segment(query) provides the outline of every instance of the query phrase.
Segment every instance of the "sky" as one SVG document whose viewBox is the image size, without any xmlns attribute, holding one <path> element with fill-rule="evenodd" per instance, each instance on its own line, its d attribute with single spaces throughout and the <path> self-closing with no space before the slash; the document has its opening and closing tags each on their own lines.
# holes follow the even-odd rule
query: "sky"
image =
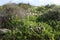
<svg viewBox="0 0 60 40">
<path fill-rule="evenodd" d="M 3 5 L 7 3 L 29 3 L 29 4 L 37 6 L 42 5 L 53 4 L 60 5 L 60 0 L 0 0 L 0 5 Z"/>
</svg>

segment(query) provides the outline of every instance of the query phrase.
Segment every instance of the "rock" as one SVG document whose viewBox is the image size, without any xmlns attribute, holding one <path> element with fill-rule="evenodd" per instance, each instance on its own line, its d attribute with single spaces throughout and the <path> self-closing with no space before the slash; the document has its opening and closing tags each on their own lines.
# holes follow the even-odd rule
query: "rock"
<svg viewBox="0 0 60 40">
<path fill-rule="evenodd" d="M 10 29 L 0 29 L 0 35 L 7 33 L 9 30 Z"/>
</svg>

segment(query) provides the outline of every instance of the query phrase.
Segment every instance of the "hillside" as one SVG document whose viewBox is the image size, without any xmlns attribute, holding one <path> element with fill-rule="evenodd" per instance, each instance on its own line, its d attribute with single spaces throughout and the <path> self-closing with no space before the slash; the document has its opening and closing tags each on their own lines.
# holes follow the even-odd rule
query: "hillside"
<svg viewBox="0 0 60 40">
<path fill-rule="evenodd" d="M 0 31 L 3 33 L 0 34 L 1 36 L 0 35 L 1 38 L 0 39 L 3 40 L 60 40 L 60 6 L 58 5 L 53 5 L 55 4 L 50 5 L 40 6 L 33 6 L 29 4 L 20 3 L 18 4 L 13 3 L 10 3 L 6 4 L 2 6 L 0 6 Z M 6 31 L 7 32 L 4 31 L 5 29 Z"/>
</svg>

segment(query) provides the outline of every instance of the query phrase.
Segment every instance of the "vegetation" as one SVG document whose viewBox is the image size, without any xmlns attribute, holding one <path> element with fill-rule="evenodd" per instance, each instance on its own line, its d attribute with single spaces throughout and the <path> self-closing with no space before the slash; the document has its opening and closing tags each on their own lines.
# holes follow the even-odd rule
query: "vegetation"
<svg viewBox="0 0 60 40">
<path fill-rule="evenodd" d="M 39 6 L 34 6 L 27 4 L 19 3 L 21 4 L 8 4 L 10 5 L 7 4 L 0 7 L 0 15 L 1 19 L 0 20 L 0 24 L 1 28 L 5 28 L 10 30 L 9 31 L 3 35 L 3 39 L 1 40 L 60 40 L 60 6 L 56 5 L 52 4 L 54 5 Z"/>
</svg>

